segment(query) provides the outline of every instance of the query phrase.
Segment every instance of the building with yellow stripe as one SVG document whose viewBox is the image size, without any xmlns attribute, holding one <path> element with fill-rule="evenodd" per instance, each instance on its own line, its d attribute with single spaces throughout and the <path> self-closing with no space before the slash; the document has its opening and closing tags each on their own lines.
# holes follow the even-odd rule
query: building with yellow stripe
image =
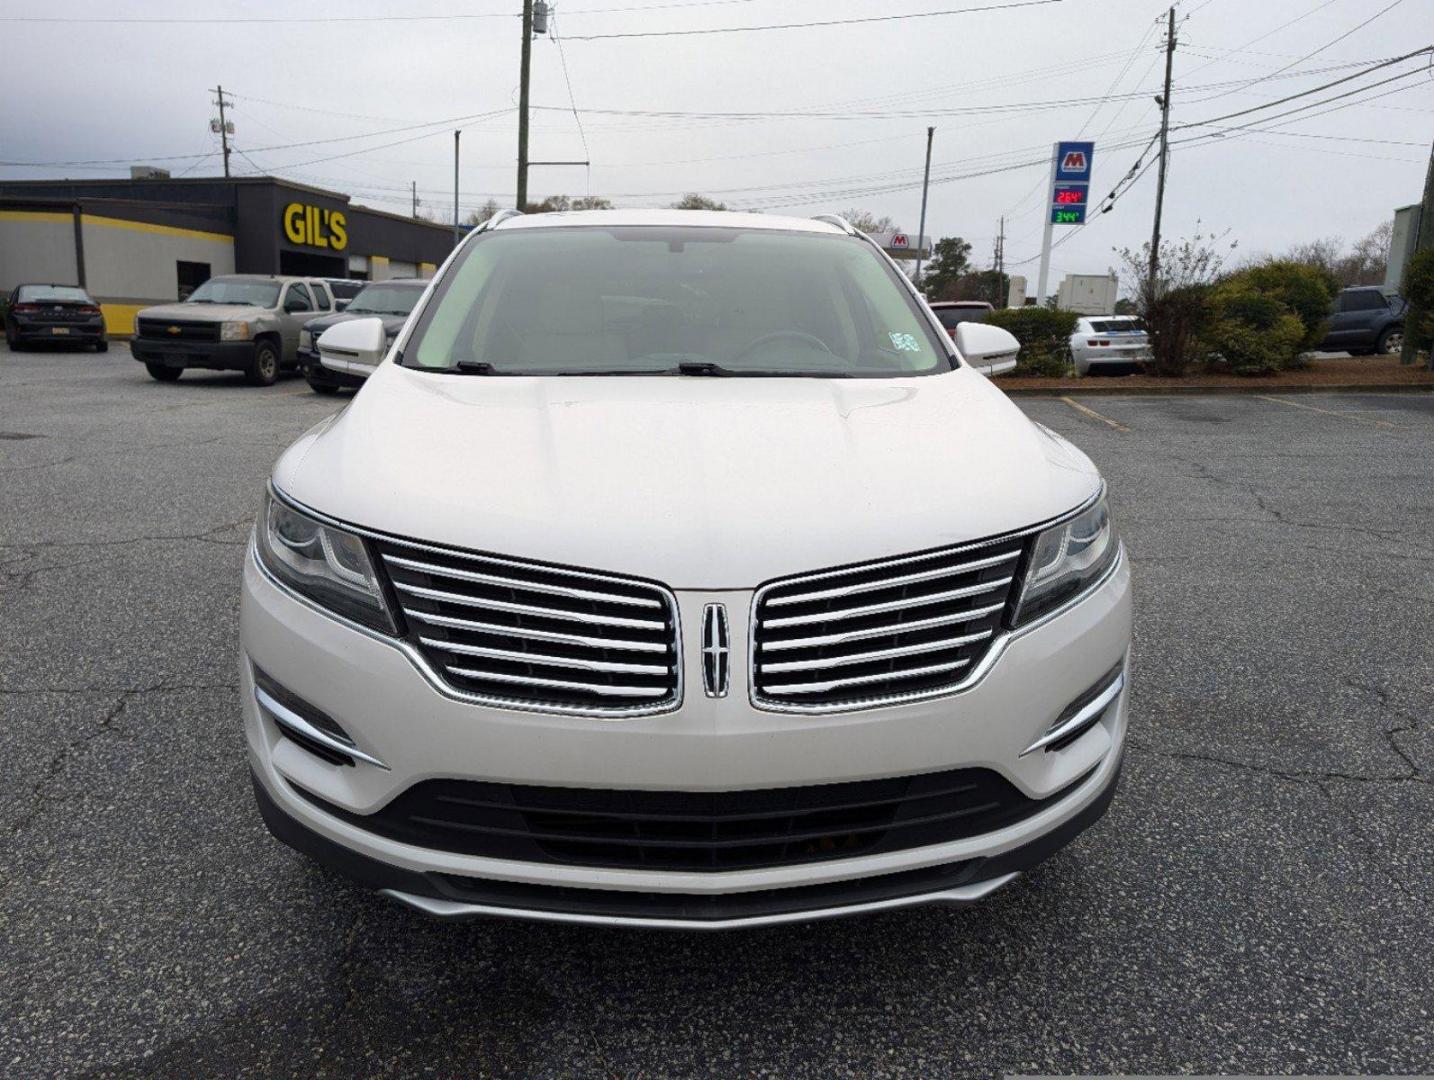
<svg viewBox="0 0 1434 1080">
<path fill-rule="evenodd" d="M 270 177 L 176 179 L 162 176 L 151 178 L 63 181 L 0 181 L 0 293 L 26 282 L 82 285 L 101 304 L 110 335 L 132 334 L 134 313 L 144 307 L 181 299 L 209 277 L 231 273 L 266 273 L 368 280 L 431 275 L 453 246 L 452 227 L 350 204 L 349 196 Z"/>
</svg>

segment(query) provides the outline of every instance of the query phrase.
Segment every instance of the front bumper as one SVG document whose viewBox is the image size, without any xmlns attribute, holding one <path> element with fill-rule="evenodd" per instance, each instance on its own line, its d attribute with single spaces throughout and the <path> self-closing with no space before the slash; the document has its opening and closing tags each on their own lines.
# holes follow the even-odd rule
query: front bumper
<svg viewBox="0 0 1434 1080">
<path fill-rule="evenodd" d="M 132 357 L 141 362 L 179 368 L 200 368 L 216 370 L 246 370 L 254 359 L 255 341 L 223 341 L 201 342 L 133 337 L 129 342 Z"/>
<path fill-rule="evenodd" d="M 1095 724 L 1059 752 L 1024 754 L 1073 701 L 1126 658 L 1131 624 L 1129 573 L 1123 556 L 1105 580 L 1071 609 L 1002 643 L 1000 654 L 976 683 L 948 696 L 860 712 L 791 715 L 754 709 L 739 684 L 722 700 L 691 694 L 673 713 L 619 720 L 519 711 L 476 704 L 450 696 L 397 644 L 326 615 L 270 580 L 251 555 L 246 561 L 241 613 L 241 692 L 249 753 L 261 809 L 274 835 L 354 878 L 431 913 L 444 916 L 503 915 L 562 920 L 717 927 L 812 918 L 914 903 L 972 903 L 1059 847 L 1100 816 L 1114 791 L 1127 721 L 1124 691 Z M 399 843 L 326 812 L 296 792 L 302 788 L 351 814 L 371 814 L 418 781 L 447 777 L 560 787 L 703 791 L 765 789 L 927 773 L 964 766 L 993 769 L 1034 800 L 1066 792 L 1016 824 L 980 835 L 924 847 L 781 866 L 714 872 L 606 868 L 475 856 Z M 329 765 L 285 736 L 255 701 L 253 667 L 340 722 L 359 747 L 390 767 Z M 716 600 L 741 613 L 748 596 L 678 591 L 684 615 Z M 699 664 L 698 617 L 683 617 L 685 663 Z M 732 643 L 742 650 L 748 628 L 734 617 Z M 733 673 L 745 671 L 744 659 L 734 655 Z"/>
<path fill-rule="evenodd" d="M 345 388 L 359 388 L 366 380 L 366 376 L 337 371 L 322 364 L 317 352 L 300 348 L 298 355 L 300 368 L 309 383 Z"/>
</svg>

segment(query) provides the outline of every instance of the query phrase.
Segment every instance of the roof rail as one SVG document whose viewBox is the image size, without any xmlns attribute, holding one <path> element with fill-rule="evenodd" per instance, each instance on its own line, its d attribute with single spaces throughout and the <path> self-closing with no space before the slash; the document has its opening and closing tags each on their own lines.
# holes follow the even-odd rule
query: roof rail
<svg viewBox="0 0 1434 1080">
<path fill-rule="evenodd" d="M 835 214 L 824 214 L 814 216 L 813 220 L 819 221 L 834 225 L 849 235 L 858 235 L 858 231 L 844 218 Z"/>
<path fill-rule="evenodd" d="M 514 217 L 523 215 L 523 211 L 513 208 L 507 208 L 499 210 L 495 213 L 483 223 L 482 227 L 485 231 L 491 229 L 495 228 L 504 221 Z"/>
</svg>

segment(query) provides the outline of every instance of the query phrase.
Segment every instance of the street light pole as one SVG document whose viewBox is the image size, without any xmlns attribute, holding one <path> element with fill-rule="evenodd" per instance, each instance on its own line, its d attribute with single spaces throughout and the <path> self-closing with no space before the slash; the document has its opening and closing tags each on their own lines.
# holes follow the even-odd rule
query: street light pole
<svg viewBox="0 0 1434 1080">
<path fill-rule="evenodd" d="M 1161 227 L 1168 155 L 1169 118 L 1171 102 L 1173 55 L 1176 43 L 1175 34 L 1175 13 L 1173 5 L 1168 12 L 1165 76 L 1163 95 L 1160 100 L 1162 111 L 1157 187 L 1151 248 L 1148 287 L 1148 296 L 1154 297 L 1159 272 Z"/>
<path fill-rule="evenodd" d="M 531 43 L 533 28 L 533 12 L 534 0 L 524 0 L 521 24 L 522 28 L 518 129 L 518 157 L 516 191 L 516 209 L 523 212 L 527 204 L 528 190 L 529 83 L 530 77 Z"/>
<path fill-rule="evenodd" d="M 927 136 L 924 173 L 921 206 L 917 240 L 917 259 L 914 277 L 914 282 L 920 290 L 922 277 L 922 244 L 924 239 L 927 207 L 932 145 L 935 127 L 930 125 L 927 129 Z"/>
</svg>

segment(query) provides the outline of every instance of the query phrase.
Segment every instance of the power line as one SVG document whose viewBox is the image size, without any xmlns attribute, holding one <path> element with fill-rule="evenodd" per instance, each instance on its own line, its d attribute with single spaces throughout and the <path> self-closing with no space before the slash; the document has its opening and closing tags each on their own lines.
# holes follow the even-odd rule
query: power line
<svg viewBox="0 0 1434 1080">
<path fill-rule="evenodd" d="M 1017 0 L 1013 2 L 965 8 L 841 19 L 786 23 L 756 24 L 728 27 L 620 32 L 569 36 L 569 41 L 580 41 L 706 35 L 776 30 L 805 29 L 899 21 L 1041 6 L 1063 2 L 1063 0 Z"/>
<path fill-rule="evenodd" d="M 584 159 L 590 161 L 591 157 L 578 108 L 577 107 L 570 76 L 558 29 L 556 13 L 551 15 L 552 29 L 552 38 L 557 47 L 561 67 L 568 93 L 571 108 L 583 148 Z"/>
</svg>

